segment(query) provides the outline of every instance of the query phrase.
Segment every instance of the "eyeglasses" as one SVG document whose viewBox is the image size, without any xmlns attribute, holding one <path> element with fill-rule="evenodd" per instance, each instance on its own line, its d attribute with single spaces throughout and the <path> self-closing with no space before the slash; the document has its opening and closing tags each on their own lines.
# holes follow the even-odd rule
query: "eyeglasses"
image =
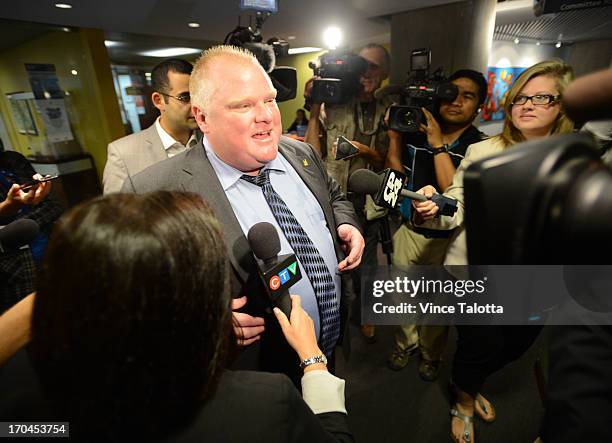
<svg viewBox="0 0 612 443">
<path fill-rule="evenodd" d="M 514 105 L 521 105 L 525 104 L 530 99 L 533 105 L 547 105 L 555 102 L 559 100 L 560 95 L 555 96 L 548 94 L 540 94 L 532 96 L 521 95 L 517 95 L 514 99 L 512 103 Z"/>
<path fill-rule="evenodd" d="M 168 97 L 173 98 L 181 102 L 181 103 L 188 104 L 190 103 L 190 93 L 186 92 L 176 96 L 168 94 L 158 91 L 158 93 L 164 96 Z"/>
</svg>

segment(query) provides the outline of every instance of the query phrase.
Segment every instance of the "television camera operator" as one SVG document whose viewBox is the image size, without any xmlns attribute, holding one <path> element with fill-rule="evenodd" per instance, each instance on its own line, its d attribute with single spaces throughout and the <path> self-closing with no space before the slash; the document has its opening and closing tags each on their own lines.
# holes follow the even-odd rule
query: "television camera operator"
<svg viewBox="0 0 612 443">
<path fill-rule="evenodd" d="M 325 60 L 336 55 L 343 62 L 338 64 L 346 67 L 346 73 L 340 73 L 339 77 L 343 76 L 340 97 L 327 89 L 320 94 L 315 83 L 325 76 L 323 69 L 315 70 L 316 75 L 306 83 L 304 95 L 311 106 L 310 115 L 305 141 L 313 146 L 321 155 L 325 162 L 328 174 L 335 179 L 346 193 L 349 175 L 356 170 L 366 168 L 378 171 L 383 167 L 388 146 L 388 139 L 384 123 L 384 115 L 392 101 L 390 96 L 378 100 L 374 94 L 389 75 L 390 67 L 390 57 L 387 49 L 378 44 L 369 43 L 358 52 L 358 56 L 341 52 L 325 54 L 320 63 L 325 69 Z M 376 248 L 383 212 L 361 199 L 349 196 L 364 228 L 364 234 L 366 244 L 362 262 L 362 266 L 377 266 Z M 339 136 L 343 136 L 351 142 L 358 152 L 348 158 L 336 159 L 336 143 Z M 374 341 L 374 326 L 364 325 L 361 331 L 368 341 Z M 354 273 L 355 290 L 359 293 L 359 273 Z"/>
<path fill-rule="evenodd" d="M 445 190 L 452 182 L 456 169 L 464 157 L 468 146 L 484 139 L 484 135 L 473 124 L 474 119 L 478 116 L 487 94 L 487 83 L 482 73 L 469 69 L 462 69 L 453 73 L 447 80 L 441 79 L 440 85 L 450 83 L 456 87 L 454 98 L 440 99 L 433 94 L 430 110 L 421 106 L 422 121 L 412 127 L 406 127 L 406 118 L 403 114 L 403 124 L 394 124 L 392 116 L 388 133 L 390 141 L 385 166 L 400 171 L 409 172 L 411 189 L 419 189 L 430 182 L 437 183 L 436 189 Z M 389 367 L 395 371 L 405 367 L 411 355 L 420 349 L 422 357 L 419 367 L 419 374 L 425 381 L 434 381 L 437 377 L 448 333 L 447 326 L 423 326 L 417 330 L 417 325 L 403 325 L 397 330 L 395 348 L 388 360 Z M 453 230 L 439 231 L 413 226 L 408 213 L 408 218 L 393 236 L 393 264 L 397 266 L 420 265 L 439 265 L 443 263 L 446 252 Z M 415 105 L 426 103 L 417 99 Z"/>
</svg>

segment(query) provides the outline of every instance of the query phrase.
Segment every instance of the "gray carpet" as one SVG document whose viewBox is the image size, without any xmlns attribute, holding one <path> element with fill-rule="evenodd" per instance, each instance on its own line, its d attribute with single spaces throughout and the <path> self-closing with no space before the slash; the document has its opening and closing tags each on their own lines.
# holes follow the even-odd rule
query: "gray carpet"
<svg viewBox="0 0 612 443">
<path fill-rule="evenodd" d="M 367 344 L 360 334 L 358 328 L 351 326 L 352 355 L 347 363 L 342 356 L 337 357 L 337 374 L 346 380 L 346 401 L 350 425 L 357 442 L 404 443 L 451 443 L 449 405 L 447 386 L 450 375 L 450 364 L 455 349 L 456 331 L 452 328 L 439 378 L 436 382 L 431 383 L 420 380 L 417 370 L 419 357 L 415 355 L 405 368 L 396 372 L 387 368 L 386 360 L 393 348 L 393 328 L 387 326 L 377 328 L 377 343 Z M 543 354 L 541 336 L 523 357 L 490 377 L 483 390 L 483 394 L 494 405 L 497 415 L 495 422 L 490 424 L 475 420 L 475 443 L 532 443 L 537 436 L 543 410 L 534 375 L 533 366 L 537 356 Z"/>
</svg>

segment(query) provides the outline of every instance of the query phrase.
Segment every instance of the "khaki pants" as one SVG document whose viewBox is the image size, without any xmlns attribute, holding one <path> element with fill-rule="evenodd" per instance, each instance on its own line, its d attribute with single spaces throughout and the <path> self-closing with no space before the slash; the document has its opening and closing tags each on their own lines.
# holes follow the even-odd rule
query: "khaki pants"
<svg viewBox="0 0 612 443">
<path fill-rule="evenodd" d="M 442 265 L 450 239 L 444 238 L 428 238 L 412 230 L 410 225 L 405 222 L 397 231 L 393 237 L 393 266 L 406 267 L 410 265 Z M 395 335 L 396 346 L 400 349 L 405 349 L 418 343 L 423 357 L 432 361 L 440 360 L 445 348 L 448 335 L 448 326 L 432 326 L 400 325 L 397 329 Z"/>
</svg>

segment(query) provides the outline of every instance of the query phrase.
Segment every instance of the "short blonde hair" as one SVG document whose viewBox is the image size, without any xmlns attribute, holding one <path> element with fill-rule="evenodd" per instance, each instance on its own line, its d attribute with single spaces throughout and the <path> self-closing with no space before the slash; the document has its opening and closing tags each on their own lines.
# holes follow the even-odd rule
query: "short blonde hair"
<svg viewBox="0 0 612 443">
<path fill-rule="evenodd" d="M 502 133 L 498 136 L 505 148 L 520 142 L 525 141 L 525 137 L 512 121 L 512 104 L 515 98 L 530 80 L 539 76 L 549 76 L 554 78 L 558 92 L 562 96 L 567 86 L 574 78 L 573 68 L 562 61 L 557 59 L 553 59 L 538 63 L 528 68 L 520 74 L 514 83 L 509 89 L 503 106 L 505 113 L 504 127 Z M 564 133 L 568 133 L 573 130 L 574 124 L 566 115 L 562 107 L 550 134 Z"/>
<path fill-rule="evenodd" d="M 214 78 L 210 73 L 210 69 L 214 61 L 223 58 L 232 58 L 240 64 L 254 64 L 260 67 L 261 66 L 255 56 L 249 51 L 240 47 L 228 45 L 217 45 L 204 51 L 198 59 L 195 64 L 190 78 L 189 87 L 192 104 L 198 107 L 206 114 L 213 96 L 219 80 Z"/>
</svg>

